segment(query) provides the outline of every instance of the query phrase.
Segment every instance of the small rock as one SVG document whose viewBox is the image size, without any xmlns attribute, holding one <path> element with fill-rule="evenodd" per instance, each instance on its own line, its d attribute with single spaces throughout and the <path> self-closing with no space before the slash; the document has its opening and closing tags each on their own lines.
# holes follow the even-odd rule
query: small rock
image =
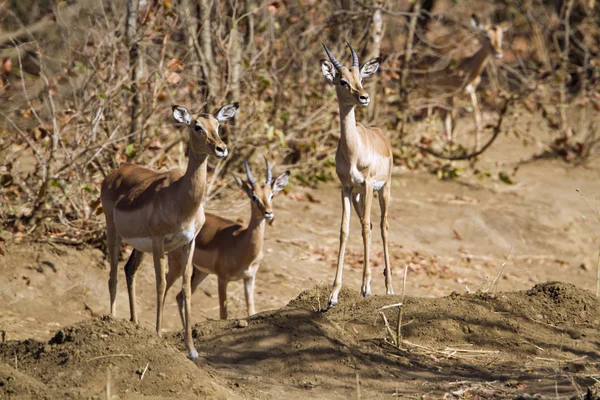
<svg viewBox="0 0 600 400">
<path fill-rule="evenodd" d="M 581 362 L 569 362 L 564 366 L 563 370 L 566 372 L 577 373 L 585 370 L 585 365 Z"/>
<path fill-rule="evenodd" d="M 159 376 L 157 377 L 164 378 L 162 379 L 166 378 L 166 374 L 164 372 L 159 372 L 157 375 Z"/>
<path fill-rule="evenodd" d="M 238 320 L 237 325 L 238 328 L 245 328 L 249 325 L 247 320 Z"/>
<path fill-rule="evenodd" d="M 583 335 L 580 331 L 574 330 L 569 330 L 568 333 L 572 339 L 580 339 Z"/>
</svg>

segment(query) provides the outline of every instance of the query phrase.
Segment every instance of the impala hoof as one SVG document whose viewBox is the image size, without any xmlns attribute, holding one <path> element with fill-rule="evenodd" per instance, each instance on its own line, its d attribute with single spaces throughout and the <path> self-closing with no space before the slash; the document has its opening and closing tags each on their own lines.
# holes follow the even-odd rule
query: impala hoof
<svg viewBox="0 0 600 400">
<path fill-rule="evenodd" d="M 371 295 L 370 290 L 362 289 L 361 290 L 361 295 L 364 297 L 369 297 Z"/>
<path fill-rule="evenodd" d="M 189 352 L 188 357 L 191 360 L 197 359 L 199 356 L 198 351 L 194 349 L 193 351 Z"/>
<path fill-rule="evenodd" d="M 338 301 L 336 300 L 329 300 L 328 305 L 325 311 L 326 311 L 334 307 L 338 304 Z"/>
</svg>

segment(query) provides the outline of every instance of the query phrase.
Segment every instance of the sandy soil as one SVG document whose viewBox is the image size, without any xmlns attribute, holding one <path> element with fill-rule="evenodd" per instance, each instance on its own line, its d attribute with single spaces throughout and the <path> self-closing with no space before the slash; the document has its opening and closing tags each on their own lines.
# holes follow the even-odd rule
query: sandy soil
<svg viewBox="0 0 600 400">
<path fill-rule="evenodd" d="M 362 271 L 362 245 L 357 218 L 353 215 L 340 305 L 326 313 L 319 310 L 325 306 L 337 256 L 340 213 L 339 187 L 334 182 L 312 190 L 297 187 L 275 199 L 276 224 L 266 228 L 265 254 L 256 285 L 257 315 L 240 324 L 246 313 L 241 282 L 229 285 L 230 321 L 218 321 L 217 280 L 209 276 L 193 299 L 195 342 L 202 356 L 195 363 L 185 358 L 173 289 L 166 307 L 164 340 L 152 333 L 155 315 L 154 271 L 146 260 L 138 275 L 138 307 L 142 326 L 129 324 L 124 275 L 120 275 L 117 319 L 100 316 L 108 312 L 108 264 L 100 250 L 35 243 L 17 243 L 5 232 L 5 255 L 0 258 L 0 330 L 6 331 L 6 342 L 0 345 L 0 398 L 106 398 L 107 382 L 111 393 L 119 398 L 166 397 L 191 398 L 360 398 L 420 397 L 511 398 L 538 393 L 555 398 L 583 394 L 599 375 L 600 307 L 594 293 L 600 226 L 587 203 L 598 210 L 600 161 L 576 167 L 552 159 L 519 164 L 538 150 L 535 146 L 524 148 L 514 137 L 502 137 L 477 165 L 492 176 L 481 180 L 470 174 L 454 181 L 441 181 L 426 172 L 395 171 L 390 223 L 390 248 L 397 296 L 385 296 L 378 210 L 374 211 L 372 298 L 363 299 L 358 296 Z M 248 203 L 239 191 L 230 191 L 207 207 L 225 216 L 246 219 L 250 213 Z M 395 347 L 379 310 L 383 306 L 403 302 L 402 342 Z M 383 310 L 393 331 L 398 317 L 397 307 Z M 509 186 L 496 179 L 500 171 L 508 172 L 515 184 Z M 406 298 L 401 297 L 406 267 Z"/>
</svg>

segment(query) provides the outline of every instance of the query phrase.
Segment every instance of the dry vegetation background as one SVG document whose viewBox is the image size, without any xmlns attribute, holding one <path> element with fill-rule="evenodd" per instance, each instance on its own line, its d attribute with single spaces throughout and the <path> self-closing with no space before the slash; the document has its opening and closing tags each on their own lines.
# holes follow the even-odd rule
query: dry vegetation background
<svg viewBox="0 0 600 400">
<path fill-rule="evenodd" d="M 478 91 L 488 127 L 482 142 L 491 143 L 498 134 L 522 135 L 524 145 L 532 141 L 531 124 L 543 123 L 555 131 L 555 138 L 538 157 L 561 157 L 567 162 L 582 163 L 598 152 L 600 97 L 600 4 L 594 0 L 508 0 L 493 2 L 434 0 L 416 1 L 354 0 L 222 1 L 200 0 L 83 0 L 51 1 L 0 1 L 0 197 L 0 222 L 14 234 L 65 243 L 102 245 L 103 223 L 99 201 L 99 186 L 105 175 L 125 160 L 159 169 L 185 166 L 185 139 L 173 125 L 170 109 L 173 104 L 184 105 L 194 112 L 213 111 L 226 102 L 240 101 L 240 111 L 222 133 L 232 152 L 226 160 L 211 166 L 210 195 L 213 199 L 230 183 L 229 172 L 237 172 L 244 157 L 254 160 L 265 154 L 282 168 L 291 168 L 295 183 L 309 185 L 333 178 L 333 155 L 340 134 L 335 94 L 322 75 L 318 60 L 324 57 L 322 41 L 343 61 L 349 60 L 344 40 L 352 42 L 363 62 L 378 55 L 384 58 L 380 72 L 366 85 L 374 101 L 368 109 L 359 111 L 358 119 L 385 128 L 394 146 L 396 166 L 427 169 L 444 179 L 454 178 L 467 167 L 477 174 L 477 149 L 471 149 L 473 127 L 466 123 L 454 144 L 443 141 L 441 123 L 423 112 L 430 105 L 443 106 L 443 99 L 428 96 L 429 90 L 412 79 L 414 70 L 441 69 L 452 71 L 463 57 L 470 56 L 480 47 L 468 18 L 475 10 L 482 20 L 513 23 L 504 40 L 504 59 L 490 62 Z M 471 118 L 465 96 L 456 108 L 466 121 Z M 466 159 L 461 164 L 447 158 Z"/>
</svg>

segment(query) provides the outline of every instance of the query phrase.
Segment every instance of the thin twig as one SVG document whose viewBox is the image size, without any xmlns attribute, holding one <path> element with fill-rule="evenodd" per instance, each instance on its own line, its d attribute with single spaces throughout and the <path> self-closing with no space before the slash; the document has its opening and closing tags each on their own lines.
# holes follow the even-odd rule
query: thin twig
<svg viewBox="0 0 600 400">
<path fill-rule="evenodd" d="M 438 158 L 454 161 L 461 160 L 470 160 L 477 157 L 488 149 L 500 134 L 501 130 L 501 126 L 508 107 L 516 98 L 514 95 L 506 99 L 500 111 L 498 122 L 493 128 L 493 133 L 491 138 L 478 150 L 471 153 L 467 153 L 464 150 L 461 154 L 455 155 L 446 155 L 439 152 L 423 146 L 417 145 L 418 148 L 423 151 Z"/>
<path fill-rule="evenodd" d="M 141 375 L 140 380 L 143 380 L 146 372 L 147 372 L 149 366 L 149 362 L 148 362 L 145 367 Z"/>
</svg>

